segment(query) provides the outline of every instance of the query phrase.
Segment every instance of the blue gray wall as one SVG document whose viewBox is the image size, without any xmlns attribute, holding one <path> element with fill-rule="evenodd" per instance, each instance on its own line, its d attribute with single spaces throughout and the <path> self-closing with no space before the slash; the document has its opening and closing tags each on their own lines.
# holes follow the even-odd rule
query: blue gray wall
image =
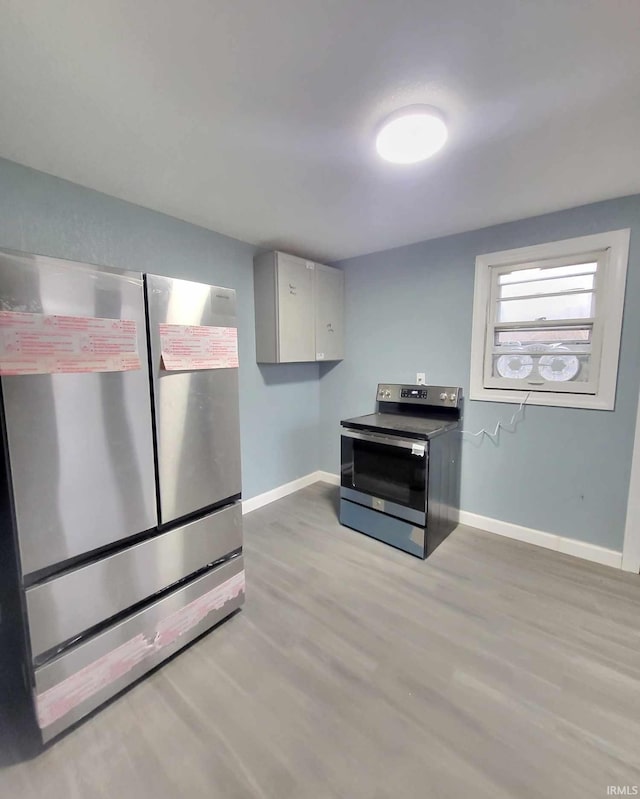
<svg viewBox="0 0 640 799">
<path fill-rule="evenodd" d="M 339 418 L 371 411 L 377 381 L 413 382 L 416 371 L 426 371 L 428 382 L 461 385 L 468 392 L 474 262 L 477 254 L 625 227 L 632 227 L 630 257 L 617 400 L 615 412 L 529 407 L 515 434 L 501 434 L 500 443 L 465 441 L 463 452 L 462 506 L 465 510 L 621 550 L 640 377 L 640 316 L 636 307 L 640 298 L 640 196 L 619 199 L 344 261 L 339 264 L 346 272 L 346 358 L 341 364 L 320 366 L 303 364 L 258 367 L 255 360 L 252 261 L 255 247 L 0 159 L 0 247 L 4 247 L 231 286 L 238 290 L 242 444 L 244 495 L 250 497 L 320 468 L 338 472 Z M 511 418 L 513 405 L 466 401 L 465 427 L 475 430 Z"/>
<path fill-rule="evenodd" d="M 314 364 L 257 367 L 255 356 L 252 261 L 255 248 L 247 244 L 0 159 L 0 248 L 7 248 L 228 286 L 237 289 L 239 306 L 240 400 L 243 477 L 243 496 L 250 497 L 317 469 L 318 391 L 318 367 Z"/>
<path fill-rule="evenodd" d="M 467 511 L 615 549 L 622 549 L 640 370 L 640 195 L 600 203 L 352 259 L 336 264 L 346 272 L 346 358 L 338 365 L 321 365 L 320 415 L 321 469 L 336 473 L 339 469 L 339 419 L 372 411 L 377 382 L 414 382 L 416 371 L 426 371 L 428 383 L 463 386 L 468 395 L 475 256 L 479 254 L 616 229 L 630 227 L 632 231 L 616 409 L 612 412 L 530 406 L 514 434 L 501 433 L 499 442 L 464 440 L 461 506 Z M 466 401 L 465 428 L 475 431 L 511 418 L 516 405 Z"/>
</svg>

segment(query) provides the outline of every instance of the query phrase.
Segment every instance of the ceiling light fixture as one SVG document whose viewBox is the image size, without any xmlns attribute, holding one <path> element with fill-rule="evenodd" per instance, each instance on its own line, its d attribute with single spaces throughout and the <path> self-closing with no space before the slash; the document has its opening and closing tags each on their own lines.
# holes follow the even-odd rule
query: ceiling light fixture
<svg viewBox="0 0 640 799">
<path fill-rule="evenodd" d="M 399 110 L 387 118 L 379 129 L 376 139 L 376 148 L 380 156 L 390 162 L 400 164 L 411 164 L 427 159 L 441 149 L 447 139 L 447 128 L 440 112 L 435 108 L 425 105 L 413 105 Z"/>
</svg>

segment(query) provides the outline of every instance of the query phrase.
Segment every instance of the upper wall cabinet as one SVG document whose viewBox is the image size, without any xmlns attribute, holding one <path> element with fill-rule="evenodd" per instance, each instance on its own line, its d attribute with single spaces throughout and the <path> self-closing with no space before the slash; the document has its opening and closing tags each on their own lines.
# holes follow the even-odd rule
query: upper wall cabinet
<svg viewBox="0 0 640 799">
<path fill-rule="evenodd" d="M 256 329 L 256 351 L 258 363 L 277 363 L 339 360 L 343 358 L 344 304 L 344 276 L 341 270 L 280 252 L 271 252 L 256 257 L 254 261 L 254 286 Z"/>
</svg>

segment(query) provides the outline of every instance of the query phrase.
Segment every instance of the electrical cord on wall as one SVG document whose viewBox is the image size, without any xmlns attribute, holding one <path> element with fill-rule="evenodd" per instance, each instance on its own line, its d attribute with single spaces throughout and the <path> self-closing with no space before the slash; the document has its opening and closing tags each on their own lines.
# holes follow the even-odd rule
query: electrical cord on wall
<svg viewBox="0 0 640 799">
<path fill-rule="evenodd" d="M 494 432 L 492 434 L 484 428 L 475 433 L 467 430 L 460 431 L 462 435 L 469 435 L 473 437 L 483 437 L 485 435 L 495 442 L 498 437 L 500 430 L 505 430 L 505 432 L 515 432 L 515 429 L 509 429 L 514 427 L 517 423 L 516 421 L 518 417 L 523 411 L 524 407 L 530 396 L 531 392 L 528 392 L 511 418 L 508 424 L 503 424 L 502 420 L 497 422 Z"/>
</svg>

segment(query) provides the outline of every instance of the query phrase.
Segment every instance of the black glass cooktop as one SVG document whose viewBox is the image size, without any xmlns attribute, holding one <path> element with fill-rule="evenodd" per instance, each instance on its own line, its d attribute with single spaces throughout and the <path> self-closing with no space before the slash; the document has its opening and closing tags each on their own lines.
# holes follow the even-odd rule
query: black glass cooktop
<svg viewBox="0 0 640 799">
<path fill-rule="evenodd" d="M 458 426 L 458 421 L 447 418 L 433 418 L 414 416 L 407 414 L 376 413 L 340 421 L 342 426 L 352 429 L 368 430 L 398 435 L 404 435 L 411 438 L 426 440 Z"/>
</svg>

